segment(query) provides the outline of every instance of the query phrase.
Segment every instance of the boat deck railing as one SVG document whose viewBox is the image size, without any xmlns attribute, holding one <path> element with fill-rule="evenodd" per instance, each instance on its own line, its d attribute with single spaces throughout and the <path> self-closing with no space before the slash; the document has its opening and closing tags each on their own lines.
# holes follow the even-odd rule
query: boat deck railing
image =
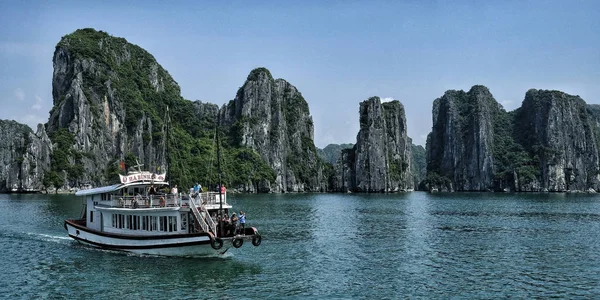
<svg viewBox="0 0 600 300">
<path fill-rule="evenodd" d="M 111 195 L 110 204 L 111 207 L 129 208 L 147 208 L 170 207 L 188 207 L 195 204 L 197 208 L 203 205 L 219 204 L 219 192 L 203 192 L 196 194 L 165 194 L 143 195 L 127 196 L 115 195 Z M 222 194 L 223 204 L 226 204 L 226 193 Z M 191 201 L 192 197 L 196 199 L 196 201 Z"/>
</svg>

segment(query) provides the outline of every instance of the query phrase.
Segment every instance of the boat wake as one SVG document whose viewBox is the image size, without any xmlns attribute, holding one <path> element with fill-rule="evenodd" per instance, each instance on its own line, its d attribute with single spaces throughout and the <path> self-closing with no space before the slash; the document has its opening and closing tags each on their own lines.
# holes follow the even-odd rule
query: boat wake
<svg viewBox="0 0 600 300">
<path fill-rule="evenodd" d="M 42 233 L 30 232 L 0 232 L 0 239 L 17 240 L 27 240 L 47 242 L 54 242 L 60 244 L 70 244 L 72 240 L 67 236 L 47 234 Z"/>
<path fill-rule="evenodd" d="M 46 242 L 53 242 L 63 244 L 70 244 L 72 240 L 72 239 L 67 236 L 53 235 L 48 234 L 36 233 L 25 232 L 24 234 L 31 238 L 36 240 L 40 240 Z"/>
</svg>

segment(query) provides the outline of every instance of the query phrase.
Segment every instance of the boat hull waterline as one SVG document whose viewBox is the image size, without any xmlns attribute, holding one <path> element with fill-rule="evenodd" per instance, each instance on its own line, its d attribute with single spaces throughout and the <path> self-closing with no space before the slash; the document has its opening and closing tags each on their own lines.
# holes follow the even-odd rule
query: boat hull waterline
<svg viewBox="0 0 600 300">
<path fill-rule="evenodd" d="M 169 256 L 180 256 L 184 257 L 197 256 L 219 256 L 224 254 L 233 244 L 229 241 L 225 241 L 220 249 L 216 250 L 211 245 L 211 236 L 206 233 L 175 235 L 137 236 L 110 234 L 93 230 L 76 223 L 80 220 L 66 220 L 64 224 L 69 236 L 80 243 L 91 246 L 104 249 L 129 252 L 144 255 Z"/>
</svg>

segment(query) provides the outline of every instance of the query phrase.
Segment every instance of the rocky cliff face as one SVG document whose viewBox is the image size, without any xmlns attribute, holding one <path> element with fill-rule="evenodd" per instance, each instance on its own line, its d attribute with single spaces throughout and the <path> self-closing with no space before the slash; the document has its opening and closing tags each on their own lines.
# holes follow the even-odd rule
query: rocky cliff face
<svg viewBox="0 0 600 300">
<path fill-rule="evenodd" d="M 324 191 L 325 187 L 322 172 L 322 163 L 317 155 L 313 140 L 314 136 L 313 122 L 309 112 L 308 105 L 300 93 L 293 85 L 282 79 L 275 80 L 267 69 L 257 68 L 250 73 L 244 85 L 239 89 L 235 98 L 222 108 L 222 123 L 229 128 L 231 135 L 237 144 L 248 147 L 258 152 L 261 158 L 275 171 L 276 178 L 272 187 L 267 181 L 258 184 L 260 190 L 279 192 Z M 248 186 L 255 186 L 255 183 L 248 183 Z"/>
<path fill-rule="evenodd" d="M 475 86 L 467 93 L 460 91 L 449 91 L 442 97 L 434 101 L 433 112 L 433 126 L 427 142 L 427 181 L 429 189 L 467 191 L 497 190 L 502 191 L 578 191 L 599 190 L 599 159 L 598 148 L 600 137 L 597 107 L 586 105 L 581 98 L 556 91 L 529 90 L 521 107 L 514 112 L 506 113 L 485 87 Z"/>
<path fill-rule="evenodd" d="M 592 189 L 597 191 L 599 187 L 599 180 L 600 160 L 598 152 L 598 143 L 600 139 L 598 123 L 594 113 L 596 107 L 588 106 L 579 96 L 573 96 L 558 91 L 538 90 L 532 89 L 527 92 L 521 107 L 516 114 L 517 133 L 516 137 L 518 142 L 537 160 L 538 174 L 537 178 L 543 191 L 585 191 Z"/>
<path fill-rule="evenodd" d="M 159 135 L 164 135 L 163 114 L 147 108 L 149 100 L 161 100 L 163 109 L 169 98 L 179 97 L 179 87 L 166 71 L 160 67 L 153 57 L 137 46 L 128 43 L 124 39 L 112 37 L 103 32 L 90 29 L 82 29 L 63 37 L 56 47 L 53 59 L 54 69 L 52 85 L 54 106 L 50 113 L 47 129 L 50 136 L 63 127 L 76 137 L 72 148 L 81 155 L 69 158 L 70 164 L 80 164 L 84 170 L 78 177 L 78 182 L 100 184 L 112 180 L 107 177 L 107 166 L 115 164 L 127 153 L 133 153 L 149 170 L 165 169 L 164 139 L 155 139 Z"/>
<path fill-rule="evenodd" d="M 391 192 L 412 189 L 414 185 L 411 170 L 411 140 L 407 135 L 405 113 L 402 105 L 398 100 L 384 103 L 376 96 L 360 103 L 360 130 L 357 136 L 356 145 L 350 150 L 342 151 L 341 165 L 336 166 L 336 188 L 341 191 L 374 192 Z"/>
<path fill-rule="evenodd" d="M 427 151 L 428 173 L 434 173 L 450 180 L 451 184 L 437 187 L 436 188 L 461 191 L 484 191 L 492 189 L 494 176 L 494 161 L 492 153 L 494 140 L 493 121 L 495 115 L 501 113 L 502 108 L 495 100 L 487 88 L 483 86 L 473 86 L 469 92 L 451 90 L 446 92 L 442 97 L 435 100 L 433 106 L 433 126 L 427 140 Z"/>
<path fill-rule="evenodd" d="M 414 145 L 414 143 L 411 147 L 411 171 L 413 176 L 414 188 L 416 190 L 427 190 L 423 182 L 426 177 L 427 162 L 426 155 L 426 151 L 424 147 L 420 145 Z"/>
<path fill-rule="evenodd" d="M 0 171 L 0 192 L 26 192 L 39 191 L 42 187 L 43 174 L 49 170 L 50 162 L 50 155 L 52 151 L 51 144 L 43 125 L 38 125 L 36 134 L 26 125 L 18 123 L 14 121 L 0 120 L 0 155 L 0 162 L 3 167 Z"/>
</svg>

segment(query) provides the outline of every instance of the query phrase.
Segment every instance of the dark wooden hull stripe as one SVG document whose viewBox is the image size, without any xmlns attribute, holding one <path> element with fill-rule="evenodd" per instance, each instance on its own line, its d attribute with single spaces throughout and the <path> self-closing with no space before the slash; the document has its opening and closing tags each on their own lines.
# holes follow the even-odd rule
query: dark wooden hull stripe
<svg viewBox="0 0 600 300">
<path fill-rule="evenodd" d="M 167 244 L 157 245 L 125 245 L 121 246 L 117 245 L 109 245 L 101 243 L 91 241 L 80 238 L 80 237 L 69 234 L 70 237 L 78 241 L 84 242 L 98 247 L 115 250 L 140 250 L 151 249 L 168 248 L 189 246 L 202 245 L 210 244 L 210 241 L 202 241 L 188 242 Z"/>
<path fill-rule="evenodd" d="M 174 239 L 196 237 L 200 237 L 204 236 L 209 237 L 211 236 L 207 233 L 202 232 L 202 233 L 183 234 L 169 235 L 161 235 L 143 236 L 125 235 L 103 232 L 91 229 L 73 222 L 73 220 L 66 220 L 65 222 L 77 229 L 93 234 L 105 237 L 120 239 L 131 240 L 143 240 Z M 208 240 L 207 243 L 211 243 Z"/>
</svg>

